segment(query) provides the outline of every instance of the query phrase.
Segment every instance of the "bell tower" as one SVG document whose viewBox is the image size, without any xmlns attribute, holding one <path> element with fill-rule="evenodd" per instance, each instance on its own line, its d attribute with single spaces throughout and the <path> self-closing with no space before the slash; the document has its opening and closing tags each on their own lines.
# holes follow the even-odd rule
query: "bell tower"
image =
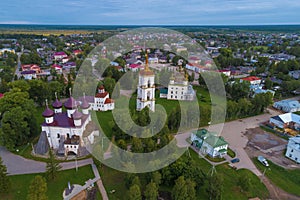
<svg viewBox="0 0 300 200">
<path fill-rule="evenodd" d="M 139 79 L 137 91 L 137 111 L 140 111 L 146 107 L 149 107 L 150 110 L 154 112 L 155 110 L 155 76 L 154 72 L 150 70 L 148 62 L 148 53 L 146 53 L 145 69 L 139 72 Z"/>
</svg>

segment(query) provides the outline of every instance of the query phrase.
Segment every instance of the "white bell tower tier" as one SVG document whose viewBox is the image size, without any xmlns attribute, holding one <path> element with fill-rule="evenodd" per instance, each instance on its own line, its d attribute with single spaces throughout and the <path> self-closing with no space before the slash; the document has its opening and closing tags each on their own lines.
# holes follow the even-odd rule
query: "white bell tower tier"
<svg viewBox="0 0 300 200">
<path fill-rule="evenodd" d="M 140 71 L 139 75 L 139 79 L 137 91 L 137 111 L 140 111 L 146 107 L 149 107 L 150 110 L 154 112 L 155 112 L 155 76 L 154 72 L 149 69 L 148 62 L 148 56 L 146 53 L 146 65 L 144 70 Z"/>
</svg>

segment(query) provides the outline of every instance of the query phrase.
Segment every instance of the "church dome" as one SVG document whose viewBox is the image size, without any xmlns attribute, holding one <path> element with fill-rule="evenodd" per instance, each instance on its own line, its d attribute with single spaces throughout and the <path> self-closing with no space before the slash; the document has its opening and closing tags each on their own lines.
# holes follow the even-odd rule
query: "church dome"
<svg viewBox="0 0 300 200">
<path fill-rule="evenodd" d="M 77 107 L 77 103 L 75 99 L 72 97 L 70 97 L 64 104 L 65 108 L 68 109 L 75 109 Z"/>
<path fill-rule="evenodd" d="M 52 104 L 53 108 L 62 108 L 62 104 L 57 98 Z"/>
<path fill-rule="evenodd" d="M 51 117 L 55 114 L 54 113 L 50 108 L 49 110 L 48 106 L 42 114 L 43 117 Z"/>
<path fill-rule="evenodd" d="M 75 119 L 81 119 L 83 115 L 82 113 L 77 110 L 72 114 L 73 119 L 77 120 Z"/>
<path fill-rule="evenodd" d="M 83 109 L 87 109 L 91 106 L 90 105 L 86 100 L 84 97 L 84 101 L 83 99 L 82 103 L 80 107 Z"/>
</svg>

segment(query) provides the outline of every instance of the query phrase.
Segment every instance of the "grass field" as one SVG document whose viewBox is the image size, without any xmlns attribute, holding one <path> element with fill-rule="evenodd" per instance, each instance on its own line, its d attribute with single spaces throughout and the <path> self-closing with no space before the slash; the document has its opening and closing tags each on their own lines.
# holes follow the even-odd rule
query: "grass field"
<svg viewBox="0 0 300 200">
<path fill-rule="evenodd" d="M 47 184 L 48 189 L 47 194 L 49 200 L 55 199 L 56 200 L 62 199 L 63 190 L 67 187 L 69 180 L 71 184 L 77 184 L 84 185 L 86 180 L 94 178 L 94 174 L 93 174 L 91 166 L 90 165 L 88 166 L 78 168 L 78 170 L 76 173 L 75 169 L 62 171 L 58 172 L 58 174 L 57 178 L 53 181 L 48 181 Z M 40 175 L 44 176 L 44 174 L 30 174 L 26 175 L 19 175 L 11 176 L 9 177 L 12 184 L 12 185 L 10 193 L 0 198 L 2 199 L 13 200 L 25 200 L 27 195 L 28 189 L 30 183 L 36 175 Z M 97 196 L 101 196 L 98 193 Z"/>
<path fill-rule="evenodd" d="M 216 174 L 222 176 L 224 182 L 223 187 L 223 194 L 222 199 L 227 199 L 242 200 L 254 197 L 258 197 L 262 199 L 266 199 L 269 195 L 267 188 L 261 183 L 258 177 L 254 175 L 251 171 L 244 169 L 239 170 L 235 170 L 230 167 L 226 164 L 224 164 L 216 167 Z M 122 199 L 126 199 L 127 188 L 125 187 L 124 178 L 127 173 L 117 171 L 113 169 L 104 166 L 98 171 L 101 171 L 101 176 L 108 193 L 110 199 L 113 200 Z M 194 151 L 190 150 L 191 159 L 195 160 L 204 172 L 208 174 L 211 172 L 212 166 L 206 161 L 198 156 Z M 252 187 L 251 185 L 249 192 L 242 192 L 238 184 L 238 179 L 242 176 L 246 176 L 250 178 Z M 210 198 L 207 195 L 205 190 L 207 186 L 207 182 L 197 193 L 197 200 L 205 200 Z M 173 191 L 171 186 L 162 185 L 159 189 L 160 191 L 169 192 Z M 144 174 L 138 174 L 140 178 L 143 188 L 146 184 Z M 109 193 L 112 190 L 117 190 L 113 195 Z"/>
<path fill-rule="evenodd" d="M 263 166 L 256 158 L 253 161 L 259 170 L 263 173 L 266 169 L 265 174 L 272 182 L 274 184 L 289 193 L 294 194 L 300 196 L 300 170 L 298 169 L 292 170 L 288 170 L 276 165 L 273 163 L 269 161 L 268 162 L 270 166 L 268 167 Z"/>
</svg>

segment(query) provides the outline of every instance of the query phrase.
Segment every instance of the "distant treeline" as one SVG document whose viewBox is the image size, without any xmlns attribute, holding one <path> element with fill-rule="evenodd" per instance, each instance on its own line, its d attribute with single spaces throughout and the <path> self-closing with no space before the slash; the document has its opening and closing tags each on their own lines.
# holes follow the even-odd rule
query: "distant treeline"
<svg viewBox="0 0 300 200">
<path fill-rule="evenodd" d="M 191 26 L 181 25 L 18 25 L 0 24 L 0 31 L 14 30 L 25 31 L 55 31 L 53 30 L 60 31 L 72 31 L 70 30 L 77 31 L 97 31 L 110 30 L 119 31 L 129 29 L 145 27 L 159 27 L 172 29 L 177 30 L 183 32 L 188 32 L 209 31 L 216 32 L 220 31 L 222 32 L 251 31 L 274 32 L 300 32 L 300 25 L 220 25 L 216 26 L 210 25 L 198 25 L 200 26 L 195 25 Z"/>
</svg>

